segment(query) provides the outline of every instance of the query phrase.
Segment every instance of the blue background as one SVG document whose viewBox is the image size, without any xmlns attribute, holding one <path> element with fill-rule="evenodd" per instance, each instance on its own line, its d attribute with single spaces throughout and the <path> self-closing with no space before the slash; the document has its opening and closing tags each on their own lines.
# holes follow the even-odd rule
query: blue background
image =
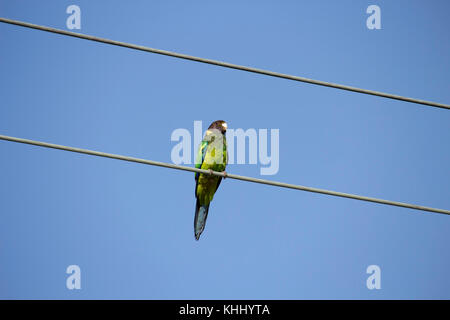
<svg viewBox="0 0 450 320">
<path fill-rule="evenodd" d="M 450 217 L 448 216 L 231 180 L 224 180 L 212 204 L 206 228 L 199 242 L 193 240 L 194 178 L 191 173 L 0 141 L 0 298 L 75 299 L 83 298 L 184 299 L 417 299 L 450 299 Z M 180 127 L 193 131 L 193 120 L 202 120 L 204 128 L 215 119 L 226 119 L 230 128 L 280 129 L 280 169 L 277 175 L 262 178 L 446 209 L 450 209 L 450 111 L 216 67 L 38 31 L 0 23 L 0 134 L 168 162 L 174 142 L 169 141 L 172 131 Z M 0 16 L 66 30 L 66 7 L 73 3 L 81 6 L 81 33 L 322 80 L 445 103 L 450 103 L 450 44 L 448 40 L 450 1 L 183 1 L 0 1 Z M 81 266 L 81 290 L 66 289 L 66 267 L 72 264 Z M 373 263 L 381 268 L 381 290 L 366 289 L 366 268 Z M 366 8 L 371 4 L 380 5 L 382 30 L 368 30 Z M 227 172 L 259 177 L 260 165 L 230 165 Z"/>
</svg>

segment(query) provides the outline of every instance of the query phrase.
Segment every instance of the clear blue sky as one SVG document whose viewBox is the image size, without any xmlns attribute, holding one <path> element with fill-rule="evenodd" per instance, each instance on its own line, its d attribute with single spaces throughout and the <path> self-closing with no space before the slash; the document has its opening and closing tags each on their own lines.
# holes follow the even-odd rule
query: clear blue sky
<svg viewBox="0 0 450 320">
<path fill-rule="evenodd" d="M 198 243 L 193 235 L 194 196 L 194 174 L 0 141 L 0 298 L 249 299 L 385 299 L 450 298 L 450 216 L 441 215 L 230 180 L 223 181 L 212 203 L 206 228 Z M 450 209 L 450 115 L 449 111 L 215 67 L 8 25 L 0 23 L 0 134 L 168 162 L 173 144 L 169 137 L 176 128 L 193 129 L 193 120 L 203 120 L 204 126 L 217 119 L 227 120 L 230 128 L 280 129 L 280 171 L 274 176 L 260 176 L 260 165 L 230 165 L 227 172 L 441 208 Z M 82 8 L 82 33 L 323 80 L 450 104 L 450 44 L 448 40 L 450 1 L 190 1 L 0 1 L 0 16 L 58 28 L 66 29 L 66 7 L 75 3 Z M 80 265 L 82 290 L 66 289 L 66 267 L 73 264 Z M 381 268 L 381 290 L 366 289 L 366 268 L 373 263 Z M 368 30 L 366 8 L 371 4 L 380 5 L 382 30 Z"/>
</svg>

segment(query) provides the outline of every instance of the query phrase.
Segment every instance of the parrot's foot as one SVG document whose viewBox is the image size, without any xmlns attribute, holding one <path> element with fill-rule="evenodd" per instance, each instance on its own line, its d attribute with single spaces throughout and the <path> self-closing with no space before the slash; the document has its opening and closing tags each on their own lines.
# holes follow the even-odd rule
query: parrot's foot
<svg viewBox="0 0 450 320">
<path fill-rule="evenodd" d="M 228 176 L 227 172 L 225 171 L 223 171 L 223 177 L 225 180 Z"/>
<path fill-rule="evenodd" d="M 211 175 L 213 175 L 213 170 L 212 169 L 208 169 L 209 173 L 209 175 L 213 176 Z"/>
</svg>

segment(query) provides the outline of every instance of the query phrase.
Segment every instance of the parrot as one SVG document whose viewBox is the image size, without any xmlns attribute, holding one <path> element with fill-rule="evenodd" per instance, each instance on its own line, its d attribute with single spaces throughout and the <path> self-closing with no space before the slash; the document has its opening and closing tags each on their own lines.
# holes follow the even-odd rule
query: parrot
<svg viewBox="0 0 450 320">
<path fill-rule="evenodd" d="M 226 178 L 226 173 L 225 169 L 228 161 L 228 156 L 226 138 L 227 123 L 222 120 L 218 120 L 211 123 L 198 149 L 196 158 L 195 167 L 200 169 L 209 170 L 211 174 L 195 173 L 195 192 L 196 202 L 194 224 L 194 229 L 195 239 L 198 241 L 205 227 L 206 221 L 208 214 L 210 203 L 221 182 L 222 177 L 213 175 L 212 171 L 224 172 L 224 178 Z"/>
</svg>

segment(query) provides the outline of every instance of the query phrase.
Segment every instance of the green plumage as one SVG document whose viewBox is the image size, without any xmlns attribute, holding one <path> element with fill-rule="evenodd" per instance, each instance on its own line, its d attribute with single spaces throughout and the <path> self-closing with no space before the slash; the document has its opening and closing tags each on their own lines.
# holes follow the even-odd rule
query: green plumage
<svg viewBox="0 0 450 320">
<path fill-rule="evenodd" d="M 195 167 L 207 170 L 217 171 L 221 172 L 225 170 L 228 159 L 227 147 L 225 135 L 226 129 L 226 123 L 220 120 L 212 123 L 206 133 L 200 145 L 197 155 Z M 202 174 L 196 173 L 195 178 L 196 182 L 195 195 L 197 200 L 194 223 L 195 238 L 198 240 L 205 226 L 210 204 L 218 187 L 221 183 L 222 177 L 206 174 Z"/>
</svg>

